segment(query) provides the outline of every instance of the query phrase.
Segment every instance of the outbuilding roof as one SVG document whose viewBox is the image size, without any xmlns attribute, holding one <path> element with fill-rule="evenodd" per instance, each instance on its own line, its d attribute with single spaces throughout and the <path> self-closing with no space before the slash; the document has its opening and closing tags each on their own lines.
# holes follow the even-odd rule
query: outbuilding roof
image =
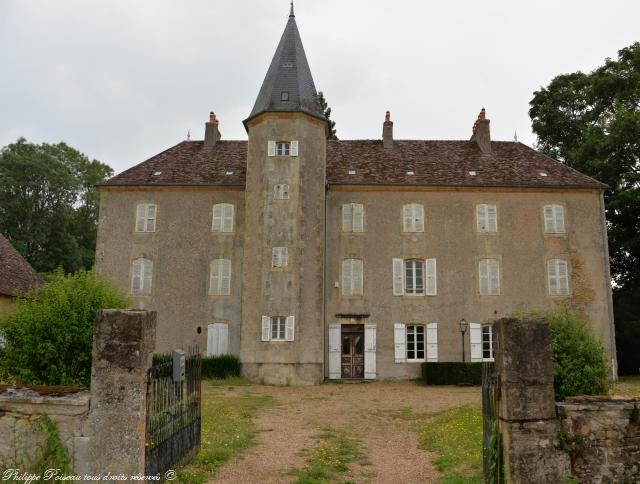
<svg viewBox="0 0 640 484">
<path fill-rule="evenodd" d="M 15 296 L 19 293 L 27 291 L 42 284 L 42 280 L 28 262 L 18 252 L 4 236 L 0 233 L 0 294 L 4 295 Z"/>
<path fill-rule="evenodd" d="M 519 142 L 491 141 L 491 153 L 483 154 L 475 141 L 461 140 L 394 140 L 393 148 L 384 148 L 381 140 L 327 140 L 327 156 L 326 177 L 329 184 L 401 185 L 441 186 L 582 188 L 606 189 L 607 185 L 597 181 Z M 220 140 L 211 151 L 203 149 L 203 141 L 185 141 L 112 178 L 103 184 L 107 186 L 155 185 L 226 185 L 241 186 L 245 184 L 247 150 L 247 142 Z M 304 145 L 300 145 L 300 153 L 304 151 Z"/>
</svg>

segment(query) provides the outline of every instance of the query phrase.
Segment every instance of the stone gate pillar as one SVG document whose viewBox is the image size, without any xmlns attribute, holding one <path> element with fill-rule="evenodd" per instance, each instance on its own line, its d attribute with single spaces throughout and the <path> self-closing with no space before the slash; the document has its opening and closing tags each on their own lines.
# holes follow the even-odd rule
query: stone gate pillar
<svg viewBox="0 0 640 484">
<path fill-rule="evenodd" d="M 558 435 L 560 424 L 557 418 L 553 382 L 553 358 L 550 329 L 547 323 L 541 320 L 523 320 L 505 318 L 494 323 L 493 329 L 495 337 L 495 369 L 497 373 L 497 413 L 502 436 L 502 444 L 505 477 L 508 482 L 518 483 L 525 482 L 563 482 L 570 473 L 569 457 L 559 449 Z"/>
<path fill-rule="evenodd" d="M 89 454 L 93 474 L 131 475 L 144 474 L 146 398 L 146 385 L 147 371 L 151 363 L 151 356 L 155 346 L 156 320 L 156 311 L 109 310 L 101 310 L 97 315 L 93 341 L 90 412 L 87 422 L 91 435 Z"/>
</svg>

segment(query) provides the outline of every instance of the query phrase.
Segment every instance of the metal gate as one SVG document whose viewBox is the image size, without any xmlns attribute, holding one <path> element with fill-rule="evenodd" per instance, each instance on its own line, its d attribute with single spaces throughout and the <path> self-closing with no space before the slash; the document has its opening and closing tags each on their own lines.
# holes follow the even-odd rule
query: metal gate
<svg viewBox="0 0 640 484">
<path fill-rule="evenodd" d="M 197 454 L 200 448 L 201 430 L 201 363 L 198 347 L 191 349 L 185 360 L 185 375 L 182 381 L 174 383 L 173 372 L 173 360 L 169 360 L 155 365 L 148 370 L 145 451 L 145 475 L 164 475 L 165 472 L 189 461 Z"/>
<path fill-rule="evenodd" d="M 504 482 L 502 475 L 502 461 L 499 425 L 497 418 L 496 400 L 497 386 L 496 387 L 497 377 L 493 362 L 483 362 L 482 371 L 482 401 L 483 423 L 483 466 L 484 482 L 488 484 L 495 484 Z"/>
</svg>

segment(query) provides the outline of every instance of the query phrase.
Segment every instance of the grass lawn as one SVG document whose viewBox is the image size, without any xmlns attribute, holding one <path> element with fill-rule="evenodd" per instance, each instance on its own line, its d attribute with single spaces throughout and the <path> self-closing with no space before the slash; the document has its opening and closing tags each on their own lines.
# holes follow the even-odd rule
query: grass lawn
<svg viewBox="0 0 640 484">
<path fill-rule="evenodd" d="M 178 482 L 203 483 L 225 462 L 238 455 L 251 444 L 254 437 L 255 429 L 251 419 L 261 408 L 276 405 L 276 400 L 269 396 L 254 395 L 245 386 L 250 384 L 242 378 L 234 378 L 225 380 L 202 380 L 201 449 L 197 457 L 187 466 L 178 471 Z M 238 392 L 237 396 L 230 397 L 222 394 L 220 390 L 221 386 Z"/>
<path fill-rule="evenodd" d="M 422 422 L 420 433 L 420 444 L 424 449 L 435 452 L 439 455 L 433 462 L 436 469 L 442 472 L 441 482 L 445 484 L 483 483 L 482 464 L 482 420 L 481 409 L 477 407 L 462 406 L 448 409 Z"/>
<path fill-rule="evenodd" d="M 614 385 L 613 393 L 616 395 L 631 396 L 640 396 L 640 375 L 636 375 L 632 376 L 626 376 L 620 377 L 618 381 Z"/>
</svg>

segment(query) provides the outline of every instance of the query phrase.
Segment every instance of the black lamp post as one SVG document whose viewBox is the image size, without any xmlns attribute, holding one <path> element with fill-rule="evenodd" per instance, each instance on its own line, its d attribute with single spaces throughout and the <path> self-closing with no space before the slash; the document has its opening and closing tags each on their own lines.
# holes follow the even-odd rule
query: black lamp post
<svg viewBox="0 0 640 484">
<path fill-rule="evenodd" d="M 462 362 L 465 362 L 465 343 L 464 336 L 467 329 L 468 328 L 468 324 L 464 318 L 459 321 L 459 323 L 462 340 Z"/>
</svg>

